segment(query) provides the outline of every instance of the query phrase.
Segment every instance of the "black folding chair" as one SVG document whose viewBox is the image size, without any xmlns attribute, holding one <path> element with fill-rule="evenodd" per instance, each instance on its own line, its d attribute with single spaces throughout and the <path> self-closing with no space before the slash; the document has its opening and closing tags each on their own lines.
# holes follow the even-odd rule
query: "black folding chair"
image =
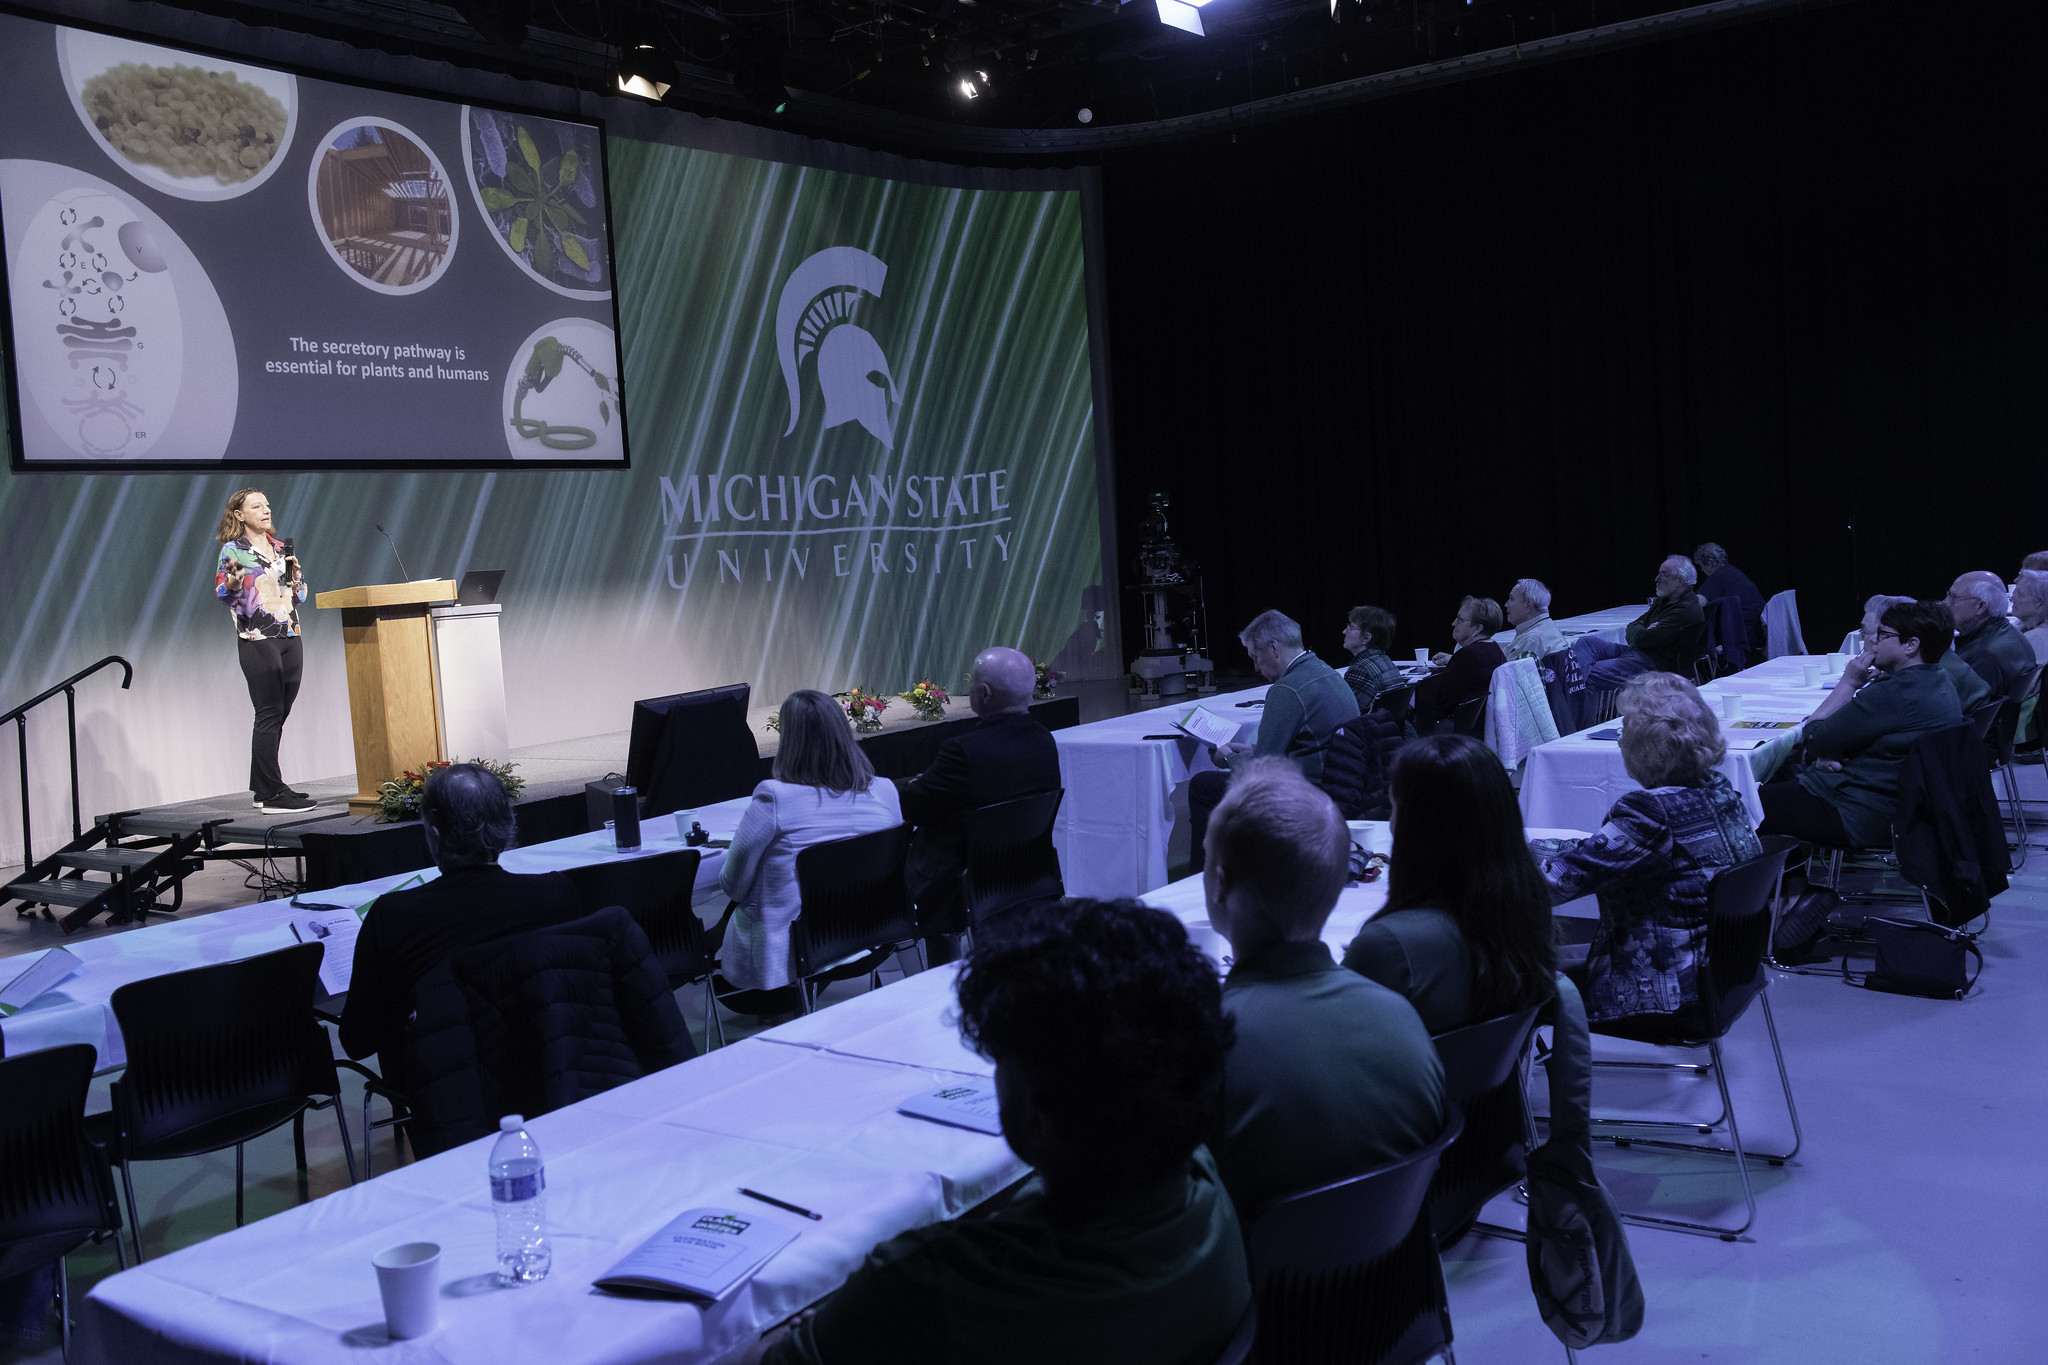
<svg viewBox="0 0 2048 1365">
<path fill-rule="evenodd" d="M 70 1330 L 66 1257 L 84 1243 L 112 1239 L 122 1268 L 127 1261 L 119 1237 L 121 1218 L 108 1166 L 88 1137 L 83 1113 L 97 1057 L 93 1046 L 73 1043 L 0 1060 L 0 1282 L 56 1263 L 55 1295 L 63 1353 L 68 1359 Z"/>
<path fill-rule="evenodd" d="M 1052 837 L 1053 825 L 1065 791 L 1057 789 L 973 809 L 964 818 L 967 845 L 966 867 L 962 874 L 962 892 L 970 932 L 992 918 L 1021 907 L 1062 898 L 1064 891 L 1060 865 Z"/>
<path fill-rule="evenodd" d="M 798 851 L 795 863 L 801 909 L 791 928 L 791 953 L 805 1013 L 810 1012 L 823 988 L 833 982 L 867 974 L 878 985 L 880 965 L 894 952 L 916 944 L 921 934 L 905 883 L 905 864 L 911 832 L 908 824 L 853 837 L 814 845 Z"/>
<path fill-rule="evenodd" d="M 351 1183 L 357 1178 L 352 1146 L 340 1102 L 340 1084 L 330 1044 L 313 1011 L 323 947 L 311 942 L 237 961 L 138 980 L 115 989 L 110 1000 L 128 1054 L 125 1072 L 112 1086 L 112 1110 L 95 1122 L 109 1129 L 107 1144 L 121 1173 L 136 1258 L 142 1260 L 139 1213 L 129 1168 L 133 1161 L 177 1159 L 235 1148 L 235 1224 L 244 1223 L 244 1144 L 291 1121 L 302 1199 L 308 1179 L 303 1120 L 307 1109 L 334 1109 Z"/>
<path fill-rule="evenodd" d="M 1434 1041 L 1444 1072 L 1446 1098 L 1463 1115 L 1463 1133 L 1444 1153 L 1427 1195 L 1432 1230 L 1440 1249 L 1452 1245 L 1472 1226 L 1488 1200 L 1516 1186 L 1526 1174 L 1525 1157 L 1535 1137 L 1523 1094 L 1523 1061 L 1528 1051 L 1541 1007 L 1532 1007 L 1436 1035 Z"/>
<path fill-rule="evenodd" d="M 1591 1033 L 1668 1047 L 1707 1048 L 1711 1058 L 1706 1064 L 1596 1060 L 1597 1067 L 1712 1073 L 1719 1090 L 1722 1113 L 1710 1122 L 1594 1117 L 1596 1126 L 1630 1128 L 1692 1128 L 1706 1134 L 1726 1122 L 1729 1146 L 1668 1141 L 1602 1133 L 1594 1136 L 1622 1147 L 1636 1144 L 1735 1156 L 1747 1208 L 1745 1222 L 1734 1228 L 1642 1214 L 1624 1214 L 1626 1221 L 1735 1240 L 1755 1222 L 1756 1204 L 1748 1170 L 1751 1159 L 1779 1167 L 1796 1157 L 1804 1138 L 1767 993 L 1769 956 L 1776 893 L 1782 877 L 1787 849 L 1775 843 L 1759 856 L 1720 871 L 1711 882 L 1708 926 L 1701 959 L 1696 965 L 1697 1006 L 1673 1015 L 1642 1015 L 1590 1023 Z M 1721 1041 L 1754 1001 L 1761 1006 L 1794 1133 L 1791 1151 L 1779 1154 L 1750 1151 L 1743 1146 L 1726 1076 Z"/>
<path fill-rule="evenodd" d="M 698 982 L 706 983 L 705 1036 L 707 1049 L 715 1029 L 721 1046 L 725 1039 L 708 983 L 717 966 L 715 951 L 693 906 L 694 888 L 702 857 L 700 849 L 686 849 L 571 868 L 566 871 L 588 911 L 615 904 L 624 907 L 645 934 L 673 991 Z"/>
<path fill-rule="evenodd" d="M 2015 752 L 2021 715 L 2030 699 L 2037 699 L 2043 668 L 2038 667 L 2015 678 L 2008 688 L 1986 738 L 1992 774 L 2003 779 L 2008 816 L 2016 831 L 2017 844 L 2008 846 L 2015 859 L 2008 870 L 2015 873 L 2024 867 L 2028 853 L 2028 830 L 2023 801 L 2019 790 L 2015 765 Z"/>
<path fill-rule="evenodd" d="M 1251 1359 L 1281 1365 L 1349 1365 L 1362 1361 L 1383 1365 L 1412 1365 L 1442 1351 L 1453 1340 L 1445 1282 L 1425 1202 L 1441 1156 L 1463 1128 L 1455 1109 L 1442 1136 L 1418 1152 L 1360 1175 L 1275 1200 L 1260 1212 L 1247 1231 L 1257 1324 Z"/>
<path fill-rule="evenodd" d="M 1453 716 L 1453 733 L 1483 740 L 1485 729 L 1485 715 L 1490 693 L 1490 685 L 1488 690 L 1460 704 L 1455 710 Z"/>
</svg>

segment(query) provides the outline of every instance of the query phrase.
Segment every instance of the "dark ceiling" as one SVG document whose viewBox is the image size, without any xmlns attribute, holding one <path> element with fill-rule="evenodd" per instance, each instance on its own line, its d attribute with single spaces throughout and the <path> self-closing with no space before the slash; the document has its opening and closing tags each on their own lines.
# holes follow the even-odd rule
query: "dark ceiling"
<svg viewBox="0 0 2048 1365">
<path fill-rule="evenodd" d="M 622 65 L 667 83 L 669 105 L 906 151 L 1074 154 L 1117 143 L 1179 135 L 1240 118 L 1267 118 L 1424 79 L 1439 80 L 1833 2 L 1814 0 L 1338 0 L 1247 0 L 1208 0 L 1197 9 L 1175 0 L 645 0 L 275 0 L 168 0 L 183 8 L 610 93 Z M 1162 8 L 1176 6 L 1207 30 L 1199 36 L 1163 23 Z"/>
</svg>

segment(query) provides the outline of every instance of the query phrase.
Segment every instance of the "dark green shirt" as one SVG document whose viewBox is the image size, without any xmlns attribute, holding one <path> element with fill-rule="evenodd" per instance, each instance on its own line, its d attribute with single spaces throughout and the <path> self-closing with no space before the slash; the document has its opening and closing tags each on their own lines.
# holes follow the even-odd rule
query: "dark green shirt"
<svg viewBox="0 0 2048 1365">
<path fill-rule="evenodd" d="M 1415 908 L 1389 913 L 1383 912 L 1366 924 L 1345 951 L 1343 966 L 1400 994 L 1414 1006 L 1429 1034 L 1435 1036 L 1474 1022 L 1471 995 L 1472 971 L 1469 951 L 1456 921 L 1446 910 Z"/>
<path fill-rule="evenodd" d="M 1270 1199 L 1359 1174 L 1422 1148 L 1440 1136 L 1445 1122 L 1443 1075 L 1431 1037 L 1411 1004 L 1393 991 L 1340 966 L 1320 941 L 1279 943 L 1235 964 L 1224 984 L 1224 1009 L 1236 1020 L 1236 1042 L 1226 1060 L 1223 1111 L 1210 1145 L 1231 1197 L 1248 1220 Z"/>
<path fill-rule="evenodd" d="M 1231 1337 L 1250 1300 L 1248 1273 L 1238 1221 L 1208 1153 L 1198 1147 L 1185 1172 L 1130 1194 L 1085 1223 L 1058 1223 L 1049 1218 L 1043 1181 L 1034 1175 L 1012 1201 L 988 1217 L 967 1217 L 912 1230 L 881 1244 L 817 1313 L 769 1351 L 763 1365 L 1141 1365 L 1208 1365 Z"/>
<path fill-rule="evenodd" d="M 1320 782 L 1326 750 L 1336 729 L 1360 715 L 1359 702 L 1344 676 L 1307 651 L 1294 660 L 1267 691 L 1255 745 L 1256 755 L 1282 755 L 1296 759 L 1310 782 Z"/>
<path fill-rule="evenodd" d="M 1693 661 L 1687 654 L 1700 640 L 1698 632 L 1705 620 L 1703 604 L 1695 591 L 1689 587 L 1675 597 L 1655 599 L 1644 614 L 1625 628 L 1626 642 L 1649 659 L 1655 669 L 1689 676 Z"/>
<path fill-rule="evenodd" d="M 1913 743 L 1923 734 L 1960 724 L 1963 718 L 1955 687 L 1939 668 L 1913 664 L 1863 687 L 1836 713 L 1806 725 L 1802 739 L 1811 758 L 1836 760 L 1843 765 L 1837 772 L 1810 766 L 1798 775 L 1801 786 L 1835 806 L 1851 839 L 1861 848 L 1890 844 L 1900 770 Z"/>
</svg>

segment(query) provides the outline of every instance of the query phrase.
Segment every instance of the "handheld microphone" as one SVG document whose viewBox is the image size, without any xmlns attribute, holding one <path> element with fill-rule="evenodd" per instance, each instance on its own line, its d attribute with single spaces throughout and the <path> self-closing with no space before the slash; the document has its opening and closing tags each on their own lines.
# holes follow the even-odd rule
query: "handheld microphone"
<svg viewBox="0 0 2048 1365">
<path fill-rule="evenodd" d="M 396 547 L 395 542 L 380 524 L 375 524 L 375 529 L 383 535 L 392 549 L 401 571 L 405 576 L 405 581 L 411 582 L 410 576 Z"/>
</svg>

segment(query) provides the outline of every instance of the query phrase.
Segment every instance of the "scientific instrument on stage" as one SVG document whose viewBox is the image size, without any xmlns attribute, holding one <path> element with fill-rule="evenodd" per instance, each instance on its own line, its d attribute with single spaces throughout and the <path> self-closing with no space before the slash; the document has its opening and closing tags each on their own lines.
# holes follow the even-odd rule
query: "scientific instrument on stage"
<svg viewBox="0 0 2048 1365">
<path fill-rule="evenodd" d="M 1207 632 L 1207 612 L 1200 567 L 1181 555 L 1168 529 L 1169 494 L 1154 492 L 1143 531 L 1132 588 L 1140 594 L 1144 615 L 1144 649 L 1131 665 L 1132 693 L 1150 700 L 1185 695 L 1194 676 L 1201 694 L 1215 693 L 1214 665 L 1203 653 Z"/>
</svg>

